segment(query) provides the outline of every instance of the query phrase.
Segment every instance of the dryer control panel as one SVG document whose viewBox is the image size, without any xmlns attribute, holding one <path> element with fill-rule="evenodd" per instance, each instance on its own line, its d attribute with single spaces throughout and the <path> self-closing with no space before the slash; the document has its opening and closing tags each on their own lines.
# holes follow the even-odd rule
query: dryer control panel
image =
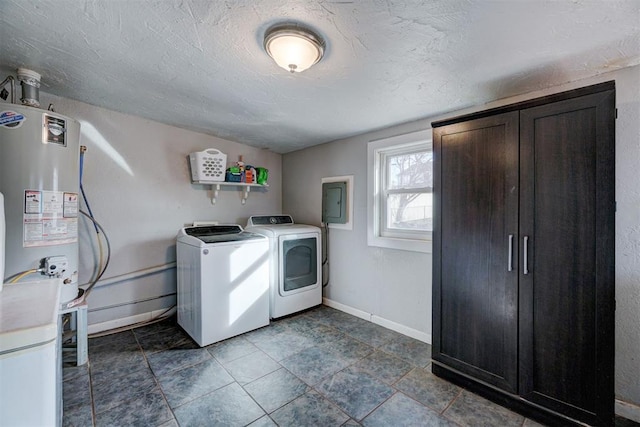
<svg viewBox="0 0 640 427">
<path fill-rule="evenodd" d="M 260 225 L 280 225 L 293 224 L 294 222 L 290 215 L 274 215 L 270 216 L 250 216 L 247 226 Z"/>
</svg>

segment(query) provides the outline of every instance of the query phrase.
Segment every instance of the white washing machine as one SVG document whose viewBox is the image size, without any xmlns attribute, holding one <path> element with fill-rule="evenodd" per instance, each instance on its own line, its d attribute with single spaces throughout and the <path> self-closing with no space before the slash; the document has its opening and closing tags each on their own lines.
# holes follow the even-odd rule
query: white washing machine
<svg viewBox="0 0 640 427">
<path fill-rule="evenodd" d="M 204 346 L 265 326 L 269 324 L 269 290 L 270 272 L 269 240 L 262 235 L 244 231 L 240 225 L 188 226 L 180 230 L 177 237 L 177 322 L 200 346 Z"/>
<path fill-rule="evenodd" d="M 270 280 L 270 318 L 275 319 L 322 304 L 322 263 L 321 256 L 322 248 L 320 228 L 309 225 L 295 224 L 291 216 L 287 215 L 272 215 L 268 216 L 251 216 L 246 226 L 246 230 L 269 237 L 271 258 L 270 265 L 271 269 Z"/>
</svg>

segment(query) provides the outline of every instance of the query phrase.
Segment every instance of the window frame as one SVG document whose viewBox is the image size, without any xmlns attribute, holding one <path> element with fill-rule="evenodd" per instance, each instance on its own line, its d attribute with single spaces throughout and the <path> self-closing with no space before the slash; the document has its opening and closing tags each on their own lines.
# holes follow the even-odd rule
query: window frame
<svg viewBox="0 0 640 427">
<path fill-rule="evenodd" d="M 388 229 L 386 225 L 387 206 L 386 202 L 388 194 L 398 194 L 403 192 L 428 189 L 433 193 L 433 187 L 420 187 L 409 190 L 393 190 L 389 193 L 382 190 L 387 179 L 386 160 L 389 155 L 394 155 L 422 151 L 420 148 L 432 150 L 432 134 L 431 129 L 419 131 L 382 139 L 371 141 L 367 145 L 368 155 L 368 208 L 367 241 L 369 246 L 373 246 L 427 253 L 432 253 L 432 232 Z"/>
</svg>

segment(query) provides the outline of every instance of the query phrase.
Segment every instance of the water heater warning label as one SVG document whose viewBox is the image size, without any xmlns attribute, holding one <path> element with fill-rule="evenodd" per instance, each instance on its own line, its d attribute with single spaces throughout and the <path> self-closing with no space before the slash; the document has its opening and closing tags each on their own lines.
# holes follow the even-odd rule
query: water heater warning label
<svg viewBox="0 0 640 427">
<path fill-rule="evenodd" d="M 77 222 L 78 208 L 78 193 L 54 191 L 25 190 L 24 195 L 23 246 L 27 247 L 57 245 L 77 242 L 78 230 Z"/>
</svg>

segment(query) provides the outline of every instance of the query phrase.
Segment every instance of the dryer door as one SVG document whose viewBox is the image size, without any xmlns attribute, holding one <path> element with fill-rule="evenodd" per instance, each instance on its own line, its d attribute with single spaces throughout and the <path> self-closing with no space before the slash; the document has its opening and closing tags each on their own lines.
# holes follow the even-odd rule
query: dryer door
<svg viewBox="0 0 640 427">
<path fill-rule="evenodd" d="M 284 296 L 289 295 L 294 293 L 307 291 L 321 286 L 321 280 L 320 240 L 319 233 L 303 233 L 299 234 L 280 235 L 279 239 L 280 264 L 279 267 L 279 295 Z"/>
</svg>

